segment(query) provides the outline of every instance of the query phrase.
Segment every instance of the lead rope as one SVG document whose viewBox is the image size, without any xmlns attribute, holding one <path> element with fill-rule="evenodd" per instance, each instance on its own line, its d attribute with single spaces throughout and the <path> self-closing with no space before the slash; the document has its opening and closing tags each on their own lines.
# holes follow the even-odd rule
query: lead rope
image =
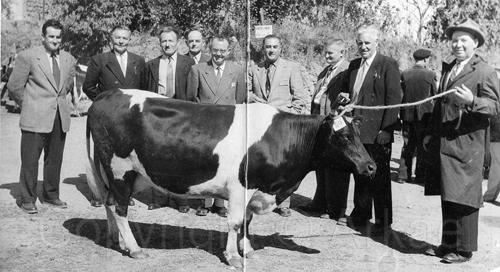
<svg viewBox="0 0 500 272">
<path fill-rule="evenodd" d="M 455 89 L 451 89 L 442 93 L 429 97 L 423 100 L 409 103 L 405 103 L 392 105 L 378 106 L 363 106 L 359 105 L 351 104 L 346 105 L 343 110 L 340 114 L 334 117 L 334 119 L 336 119 L 342 116 L 347 112 L 349 112 L 353 110 L 354 109 L 362 109 L 377 110 L 390 109 L 404 107 L 409 107 L 419 105 L 439 97 L 441 97 L 456 91 Z"/>
</svg>

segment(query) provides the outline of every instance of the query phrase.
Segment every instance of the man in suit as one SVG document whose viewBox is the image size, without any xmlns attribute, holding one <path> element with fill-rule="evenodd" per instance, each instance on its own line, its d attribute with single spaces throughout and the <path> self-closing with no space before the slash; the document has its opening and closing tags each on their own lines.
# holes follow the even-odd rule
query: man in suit
<svg viewBox="0 0 500 272">
<path fill-rule="evenodd" d="M 107 90 L 115 88 L 132 89 L 142 89 L 141 82 L 141 73 L 144 68 L 145 62 L 144 58 L 128 51 L 127 48 L 131 38 L 131 32 L 129 28 L 125 26 L 115 26 L 109 34 L 110 43 L 112 47 L 112 51 L 93 56 L 90 61 L 82 89 L 85 94 L 92 100 L 99 94 Z"/>
<path fill-rule="evenodd" d="M 11 96 L 21 108 L 20 124 L 21 132 L 21 169 L 20 177 L 21 207 L 24 212 L 31 214 L 38 213 L 35 203 L 37 198 L 36 193 L 38 173 L 38 161 L 42 151 L 44 151 L 43 186 L 43 203 L 59 208 L 67 208 L 67 204 L 60 200 L 59 184 L 66 134 L 69 130 L 71 106 L 65 96 L 70 92 L 75 72 L 76 59 L 68 53 L 60 49 L 63 31 L 63 25 L 58 21 L 51 19 L 44 23 L 42 30 L 43 45 L 19 53 L 16 63 L 7 86 Z"/>
<path fill-rule="evenodd" d="M 405 107 L 401 108 L 400 116 L 403 122 L 403 132 L 404 144 L 402 149 L 397 183 L 404 183 L 411 180 L 412 174 L 412 163 L 415 152 L 417 157 L 415 173 L 416 173 L 415 183 L 423 183 L 421 170 L 423 170 L 422 165 L 425 160 L 423 156 L 425 152 L 422 145 L 422 132 L 429 119 L 432 112 L 433 105 L 430 101 L 423 104 L 411 107 Z M 415 65 L 401 73 L 401 85 L 403 93 L 403 103 L 410 103 L 422 100 L 436 94 L 436 85 L 437 79 L 435 73 L 427 69 L 427 64 L 431 55 L 431 51 L 426 49 L 419 49 L 414 52 Z"/>
<path fill-rule="evenodd" d="M 210 56 L 202 52 L 201 52 L 205 45 L 205 41 L 203 36 L 201 32 L 198 30 L 193 30 L 189 31 L 186 37 L 186 43 L 189 49 L 189 52 L 185 55 L 191 58 L 195 61 L 195 64 L 203 63 L 207 62 L 211 60 Z"/>
<path fill-rule="evenodd" d="M 246 93 L 245 70 L 241 67 L 225 60 L 230 53 L 229 40 L 225 37 L 215 36 L 210 45 L 212 55 L 212 59 L 207 63 L 202 63 L 192 66 L 188 78 L 188 100 L 195 101 L 201 103 L 207 103 L 223 105 L 227 105 L 242 104 L 246 98 Z M 200 216 L 206 215 L 210 208 L 212 213 L 216 213 L 222 217 L 227 217 L 227 210 L 222 199 L 216 199 L 214 205 L 212 205 L 212 199 L 209 198 L 205 200 L 205 205 L 198 208 L 196 214 Z"/>
<path fill-rule="evenodd" d="M 299 114 L 305 112 L 306 108 L 306 100 L 307 94 L 304 88 L 302 77 L 300 73 L 300 64 L 280 58 L 281 52 L 281 42 L 280 38 L 274 35 L 268 35 L 263 39 L 262 51 L 265 57 L 265 61 L 252 66 L 249 71 L 248 80 L 249 86 L 248 103 L 265 103 L 287 112 Z M 287 198 L 278 208 L 278 213 L 282 216 L 287 217 L 291 215 L 290 204 L 290 198 Z"/>
<path fill-rule="evenodd" d="M 192 58 L 177 53 L 181 35 L 179 30 L 175 27 L 171 26 L 164 26 L 158 34 L 162 55 L 147 62 L 144 70 L 142 76 L 144 84 L 148 90 L 165 96 L 171 98 L 186 100 L 187 96 L 186 92 L 187 84 L 187 79 L 191 66 L 196 63 Z M 152 192 L 152 203 L 148 207 L 149 210 L 154 210 L 168 205 L 168 198 L 159 192 L 153 189 Z M 178 211 L 186 214 L 189 210 L 188 201 L 184 198 L 177 198 L 176 201 L 178 207 Z"/>
<path fill-rule="evenodd" d="M 311 114 L 329 115 L 331 111 L 331 101 L 336 99 L 340 90 L 339 85 L 341 85 L 345 77 L 344 71 L 348 69 L 349 63 L 344 56 L 346 50 L 345 43 L 342 39 L 332 38 L 327 40 L 324 46 L 324 54 L 327 65 L 319 75 L 312 98 L 311 107 Z M 315 194 L 311 203 L 307 205 L 298 207 L 307 212 L 321 213 L 321 218 L 330 218 L 338 221 L 339 224 L 346 224 L 345 214 L 345 210 L 347 206 L 347 201 L 350 173 L 339 172 L 328 169 L 316 170 L 316 177 L 317 185 Z"/>
<path fill-rule="evenodd" d="M 483 204 L 482 188 L 483 176 L 482 171 L 488 150 L 487 146 L 489 119 L 498 116 L 500 110 L 499 93 L 499 81 L 494 69 L 483 60 L 475 51 L 485 43 L 486 37 L 478 23 L 470 19 L 466 19 L 446 29 L 445 34 L 451 41 L 451 51 L 455 58 L 450 62 L 444 62 L 442 68 L 442 75 L 438 91 L 440 93 L 450 90 L 455 91 L 437 99 L 424 141 L 427 150 L 438 157 L 436 176 L 425 179 L 426 195 L 430 186 L 438 187 L 441 198 L 442 220 L 442 234 L 440 246 L 428 250 L 427 254 L 442 258 L 442 262 L 449 263 L 461 263 L 470 260 L 473 252 L 478 250 L 478 227 L 479 209 Z M 429 148 L 428 143 L 435 145 Z"/>
<path fill-rule="evenodd" d="M 128 51 L 127 48 L 131 38 L 131 32 L 129 28 L 125 26 L 117 25 L 109 33 L 110 44 L 112 49 L 111 51 L 93 56 L 90 61 L 82 88 L 83 91 L 92 101 L 101 93 L 113 88 L 134 89 L 142 89 L 141 82 L 141 73 L 144 68 L 145 62 L 144 58 Z M 97 200 L 92 195 L 91 205 L 95 207 L 103 206 L 101 201 Z M 136 205 L 131 197 L 129 204 L 131 206 Z"/>
<path fill-rule="evenodd" d="M 363 231 L 367 230 L 368 223 L 372 216 L 372 207 L 375 207 L 375 225 L 370 229 L 373 236 L 384 235 L 390 230 L 393 221 L 392 214 L 392 196 L 391 187 L 390 164 L 394 125 L 397 119 L 399 108 L 379 110 L 355 109 L 353 114 L 365 117 L 360 129 L 360 139 L 366 149 L 377 165 L 377 170 L 374 178 L 355 176 L 354 208 L 350 215 L 350 222 L 352 226 Z M 358 51 L 361 56 L 350 63 L 342 88 L 349 91 L 351 102 L 358 105 L 367 106 L 374 106 L 400 104 L 402 97 L 399 67 L 395 60 L 377 52 L 379 30 L 373 26 L 362 26 L 357 31 L 357 36 L 356 40 Z"/>
</svg>

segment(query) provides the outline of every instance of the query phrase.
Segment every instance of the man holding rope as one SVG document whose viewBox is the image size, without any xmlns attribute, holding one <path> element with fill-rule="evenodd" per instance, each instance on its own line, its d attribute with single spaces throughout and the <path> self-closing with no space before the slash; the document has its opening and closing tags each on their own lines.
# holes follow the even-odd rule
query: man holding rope
<svg viewBox="0 0 500 272">
<path fill-rule="evenodd" d="M 436 102 L 427 135 L 424 139 L 424 146 L 431 154 L 435 154 L 437 168 L 434 177 L 425 177 L 426 187 L 426 194 L 437 193 L 441 194 L 442 221 L 442 232 L 441 245 L 436 248 L 429 249 L 426 253 L 441 258 L 444 263 L 459 263 L 467 261 L 472 257 L 472 252 L 477 250 L 479 208 L 482 204 L 482 183 L 483 179 L 482 170 L 486 155 L 488 138 L 487 128 L 489 124 L 489 118 L 497 115 L 500 109 L 499 96 L 499 83 L 495 70 L 476 54 L 476 49 L 485 43 L 485 36 L 483 32 L 475 21 L 468 19 L 446 29 L 445 34 L 451 41 L 452 54 L 457 58 L 450 63 L 443 63 L 442 75 L 438 92 L 453 91 L 453 93 L 440 97 Z M 438 189 L 433 192 L 429 192 L 431 188 Z"/>
<path fill-rule="evenodd" d="M 360 138 L 366 149 L 377 165 L 377 172 L 372 179 L 355 175 L 354 208 L 348 220 L 350 226 L 367 234 L 368 223 L 372 216 L 372 205 L 375 209 L 375 223 L 368 234 L 376 236 L 385 235 L 391 228 L 392 220 L 392 197 L 391 188 L 390 165 L 394 125 L 397 119 L 399 107 L 388 109 L 378 110 L 354 108 L 354 115 L 364 116 L 364 121 L 360 129 Z M 342 84 L 342 92 L 349 92 L 350 101 L 355 105 L 368 106 L 375 106 L 394 105 L 400 103 L 402 98 L 402 93 L 400 85 L 400 74 L 397 62 L 392 58 L 383 55 L 377 52 L 379 30 L 374 26 L 363 26 L 358 29 L 356 41 L 358 50 L 361 57 L 352 61 L 349 66 L 346 77 Z M 332 103 L 332 110 L 336 107 L 336 103 Z"/>
</svg>

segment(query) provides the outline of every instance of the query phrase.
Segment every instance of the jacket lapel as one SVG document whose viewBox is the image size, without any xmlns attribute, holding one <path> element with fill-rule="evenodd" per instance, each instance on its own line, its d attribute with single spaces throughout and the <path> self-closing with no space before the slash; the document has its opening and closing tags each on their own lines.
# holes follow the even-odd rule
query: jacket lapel
<svg viewBox="0 0 500 272">
<path fill-rule="evenodd" d="M 67 53 L 61 50 L 60 53 L 59 57 L 60 69 L 60 78 L 59 83 L 60 81 L 58 93 L 59 92 L 64 89 L 65 84 L 67 83 L 66 80 L 67 78 L 68 80 L 68 74 L 70 69 L 69 65 L 70 66 L 68 55 Z"/>
<path fill-rule="evenodd" d="M 47 78 L 49 82 L 53 87 L 56 92 L 58 92 L 58 89 L 53 75 L 53 71 L 51 69 L 48 57 L 47 58 L 46 52 L 43 46 L 41 46 L 39 51 L 40 51 L 37 58 L 38 61 L 38 65 Z"/>
<path fill-rule="evenodd" d="M 214 69 L 213 63 L 210 60 L 204 70 L 203 76 L 211 92 L 215 95 L 217 91 L 218 87 L 218 85 L 216 79 L 216 75 Z"/>
<path fill-rule="evenodd" d="M 262 62 L 258 65 L 257 70 L 257 78 L 259 82 L 260 88 L 261 94 L 262 92 L 262 97 L 266 99 L 266 101 L 268 97 L 266 93 L 266 89 L 265 85 L 266 79 L 266 75 L 265 62 Z"/>
<path fill-rule="evenodd" d="M 319 74 L 317 84 L 316 82 L 314 94 L 312 96 L 313 100 L 319 91 L 322 84 L 327 71 L 328 70 L 330 66 L 329 65 Z"/>
<path fill-rule="evenodd" d="M 125 79 L 125 86 L 129 86 L 130 81 L 133 79 L 136 72 L 137 65 L 136 62 L 137 60 L 134 55 L 132 55 L 129 51 L 128 56 L 126 72 L 127 77 L 123 79 Z"/>
<path fill-rule="evenodd" d="M 121 70 L 121 68 L 115 55 L 113 52 L 108 52 L 108 61 L 106 65 L 106 66 L 123 85 L 125 84 L 125 78 Z"/>
<path fill-rule="evenodd" d="M 152 61 L 147 65 L 151 66 L 149 68 L 150 73 L 151 71 L 151 75 L 150 75 L 153 79 L 156 85 L 158 85 L 159 79 L 159 65 L 161 57 L 161 56 Z"/>
<path fill-rule="evenodd" d="M 357 101 L 361 101 L 364 95 L 366 94 L 367 90 L 373 89 L 374 81 L 374 80 L 379 72 L 380 62 L 380 56 L 378 52 L 377 51 L 376 55 L 367 72 L 364 79 L 359 92 Z"/>
<path fill-rule="evenodd" d="M 281 58 L 276 61 L 275 63 L 276 67 L 276 69 L 273 76 L 271 84 L 271 90 L 276 90 L 278 87 L 280 83 L 280 79 L 284 77 L 282 75 L 284 72 L 285 67 L 286 69 L 286 64 Z"/>
</svg>

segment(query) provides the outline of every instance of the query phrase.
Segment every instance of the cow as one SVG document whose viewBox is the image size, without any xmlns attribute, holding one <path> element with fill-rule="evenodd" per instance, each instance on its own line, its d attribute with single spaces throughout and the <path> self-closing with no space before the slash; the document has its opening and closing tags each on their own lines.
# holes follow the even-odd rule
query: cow
<svg viewBox="0 0 500 272">
<path fill-rule="evenodd" d="M 147 256 L 138 245 L 130 229 L 127 218 L 128 198 L 135 192 L 151 187 L 170 195 L 190 197 L 198 196 L 223 198 L 228 201 L 228 235 L 225 256 L 229 265 L 240 268 L 243 264 L 239 249 L 243 252 L 243 256 L 250 258 L 256 255 L 250 244 L 248 228 L 254 214 L 265 214 L 272 211 L 298 188 L 303 178 L 311 171 L 321 167 L 329 167 L 362 175 L 374 175 L 376 166 L 361 143 L 352 126 L 344 117 L 334 118 L 330 116 L 300 115 L 283 112 L 265 104 L 221 105 L 201 104 L 166 98 L 155 93 L 137 90 L 114 89 L 100 94 L 88 111 L 88 125 L 90 130 L 87 134 L 88 174 L 88 183 L 94 194 L 104 202 L 108 220 L 108 237 L 110 242 L 129 252 L 131 258 L 142 258 Z M 90 148 L 90 134 L 93 138 L 96 156 L 92 159 Z M 238 242 L 238 230 L 245 236 Z"/>
<path fill-rule="evenodd" d="M 72 107 L 71 116 L 76 117 L 80 117 L 86 114 L 88 109 L 92 102 L 86 95 L 82 90 L 83 83 L 85 79 L 87 68 L 87 66 L 78 64 L 75 68 L 75 75 L 73 83 L 73 87 L 72 91 L 68 96 L 71 101 Z"/>
</svg>

